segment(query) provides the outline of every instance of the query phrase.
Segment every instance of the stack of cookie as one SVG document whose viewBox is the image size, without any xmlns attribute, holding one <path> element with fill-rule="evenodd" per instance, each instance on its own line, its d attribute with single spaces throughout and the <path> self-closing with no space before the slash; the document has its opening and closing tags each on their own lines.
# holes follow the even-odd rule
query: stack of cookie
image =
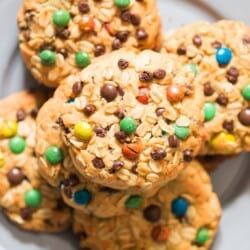
<svg viewBox="0 0 250 250">
<path fill-rule="evenodd" d="M 37 81 L 49 87 L 57 88 L 54 93 L 40 89 L 32 93 L 28 91 L 12 95 L 1 101 L 0 116 L 0 206 L 10 219 L 25 229 L 47 232 L 59 232 L 73 224 L 73 230 L 78 235 L 82 249 L 101 250 L 125 249 L 160 250 L 209 249 L 218 228 L 221 212 L 219 201 L 212 189 L 211 181 L 203 166 L 194 157 L 205 156 L 203 160 L 215 155 L 217 160 L 239 153 L 250 148 L 250 111 L 249 107 L 250 95 L 249 73 L 250 31 L 244 24 L 233 21 L 221 21 L 215 24 L 199 23 L 187 26 L 170 33 L 162 41 L 161 20 L 154 0 L 73 0 L 69 1 L 23 0 L 23 5 L 18 14 L 18 23 L 20 39 L 20 50 L 26 65 Z"/>
</svg>

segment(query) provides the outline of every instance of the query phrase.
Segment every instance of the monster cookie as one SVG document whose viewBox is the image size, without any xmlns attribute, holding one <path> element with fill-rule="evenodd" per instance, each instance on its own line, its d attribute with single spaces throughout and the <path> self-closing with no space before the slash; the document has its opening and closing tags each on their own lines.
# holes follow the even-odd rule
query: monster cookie
<svg viewBox="0 0 250 250">
<path fill-rule="evenodd" d="M 250 29 L 241 22 L 231 21 L 221 21 L 215 24 L 203 23 L 196 23 L 182 28 L 166 36 L 164 47 L 163 51 L 178 54 L 181 61 L 188 67 L 197 74 L 197 82 L 202 85 L 205 98 L 204 109 L 205 120 L 204 125 L 208 135 L 208 139 L 202 148 L 200 154 L 237 154 L 244 150 L 250 150 L 250 111 L 249 107 L 250 95 L 250 76 L 249 69 L 250 61 L 249 57 L 250 53 Z"/>
<path fill-rule="evenodd" d="M 58 232 L 67 228 L 71 223 L 71 217 L 70 210 L 63 204 L 59 191 L 48 186 L 40 177 L 37 160 L 34 154 L 36 124 L 34 120 L 40 106 L 45 100 L 39 93 L 31 93 L 27 91 L 12 95 L 4 99 L 0 103 L 0 194 L 0 206 L 9 219 L 24 229 L 45 232 Z"/>
<path fill-rule="evenodd" d="M 100 218 L 106 218 L 114 216 L 121 215 L 126 213 L 126 208 L 130 202 L 135 197 L 141 199 L 140 193 L 135 192 L 128 190 L 119 191 L 90 182 L 86 181 L 75 169 L 69 156 L 68 151 L 62 139 L 62 132 L 60 128 L 57 114 L 58 110 L 65 110 L 70 108 L 67 102 L 62 102 L 55 98 L 53 98 L 46 102 L 40 110 L 37 119 L 37 133 L 38 141 L 36 149 L 40 166 L 41 173 L 47 180 L 52 185 L 56 187 L 60 187 L 61 193 L 65 203 L 72 207 L 82 211 L 87 214 L 93 215 Z M 152 197 L 159 189 L 153 189 L 145 190 L 144 197 Z"/>
<path fill-rule="evenodd" d="M 143 192 L 152 188 L 160 187 L 176 176 L 198 151 L 202 140 L 200 124 L 203 119 L 202 112 L 202 106 L 201 87 L 194 88 L 194 74 L 184 67 L 179 67 L 175 57 L 171 57 L 150 51 L 145 51 L 138 54 L 122 50 L 101 58 L 82 71 L 81 74 L 72 75 L 67 79 L 66 83 L 58 88 L 53 98 L 60 102 L 64 102 L 66 107 L 59 109 L 54 106 L 54 123 L 59 117 L 59 122 L 65 143 L 68 147 L 73 163 L 81 175 L 93 182 L 116 189 L 136 188 Z M 57 170 L 57 164 L 47 160 L 46 169 L 51 173 Z M 46 146 L 37 154 L 46 158 Z"/>
<path fill-rule="evenodd" d="M 139 199 L 135 197 L 129 204 L 126 215 L 115 217 L 108 219 L 99 219 L 76 210 L 74 216 L 74 222 L 73 224 L 74 232 L 79 236 L 82 249 L 101 250 L 120 250 L 125 249 L 156 250 L 182 250 L 209 249 L 217 230 L 221 214 L 221 210 L 217 195 L 213 193 L 211 183 L 209 177 L 199 163 L 194 161 L 176 179 L 160 190 L 154 198 L 146 199 Z"/>
<path fill-rule="evenodd" d="M 119 49 L 122 47 L 132 49 L 159 49 L 161 45 L 161 22 L 155 0 L 106 0 L 102 1 L 90 0 L 77 0 L 51 1 L 43 0 L 39 1 L 33 0 L 24 0 L 23 5 L 18 15 L 18 21 L 20 44 L 20 50 L 27 66 L 35 78 L 40 82 L 52 87 L 57 87 L 61 81 L 69 75 L 77 72 L 91 63 L 93 59 L 110 51 Z"/>
</svg>

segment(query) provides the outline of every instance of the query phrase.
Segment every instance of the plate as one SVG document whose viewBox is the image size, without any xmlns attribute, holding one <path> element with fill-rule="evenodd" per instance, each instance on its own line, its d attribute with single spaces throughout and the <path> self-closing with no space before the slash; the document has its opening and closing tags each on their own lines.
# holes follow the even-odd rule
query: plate
<svg viewBox="0 0 250 250">
<path fill-rule="evenodd" d="M 246 250 L 250 249 L 249 225 L 250 219 L 250 170 L 248 161 L 250 158 L 249 154 L 244 153 L 238 157 L 224 162 L 212 175 L 215 190 L 218 194 L 222 203 L 224 211 L 219 233 L 212 249 L 217 250 L 236 250 L 234 249 Z M 18 44 L 16 22 L 16 13 L 21 4 L 18 0 L 0 0 L 0 28 L 1 32 L 0 49 L 1 53 L 0 60 L 0 98 L 12 93 L 32 86 L 36 83 L 25 69 L 18 51 Z M 202 1 L 196 0 L 158 0 L 159 9 L 163 18 L 163 26 L 165 32 L 185 24 L 203 20 L 206 21 L 213 21 L 224 18 L 231 19 L 238 19 L 246 22 L 250 22 L 248 10 L 250 7 L 250 1 L 236 1 L 228 0 L 227 2 L 220 0 L 211 1 L 207 0 Z M 14 249 L 25 250 L 53 250 L 57 249 L 72 250 L 77 249 L 78 242 L 71 232 L 55 235 L 37 234 L 25 232 L 18 229 L 7 221 L 6 218 L 0 215 L 0 250 L 10 250 Z"/>
</svg>

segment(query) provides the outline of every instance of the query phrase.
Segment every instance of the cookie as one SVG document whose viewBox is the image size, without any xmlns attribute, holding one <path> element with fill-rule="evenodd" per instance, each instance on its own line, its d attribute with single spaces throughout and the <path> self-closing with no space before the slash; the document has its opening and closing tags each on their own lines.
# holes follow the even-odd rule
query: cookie
<svg viewBox="0 0 250 250">
<path fill-rule="evenodd" d="M 69 155 L 68 150 L 62 139 L 62 132 L 59 125 L 61 120 L 57 121 L 57 117 L 56 115 L 58 110 L 65 110 L 69 107 L 68 104 L 57 100 L 56 98 L 51 98 L 40 110 L 37 119 L 37 131 L 38 143 L 36 149 L 40 166 L 40 171 L 46 180 L 52 185 L 60 188 L 63 199 L 67 205 L 74 208 L 82 211 L 87 214 L 95 216 L 99 218 L 107 218 L 124 214 L 126 213 L 126 202 L 134 196 L 141 196 L 141 194 L 132 190 L 116 190 L 90 182 L 80 175 L 74 167 Z M 59 152 L 63 157 L 60 162 L 51 166 L 48 161 L 55 160 L 56 154 L 52 154 L 50 158 L 47 156 L 52 146 L 55 152 Z M 152 197 L 158 190 L 158 186 L 153 189 L 149 188 L 145 190 L 144 197 Z"/>
<path fill-rule="evenodd" d="M 54 124 L 59 120 L 63 139 L 69 150 L 73 162 L 77 170 L 82 176 L 91 181 L 111 188 L 123 190 L 134 188 L 142 192 L 163 185 L 175 177 L 191 160 L 198 151 L 203 139 L 199 129 L 203 117 L 201 112 L 203 101 L 201 97 L 201 87 L 194 88 L 194 75 L 189 70 L 182 66 L 178 67 L 178 63 L 174 58 L 151 51 L 144 51 L 138 54 L 121 50 L 101 58 L 82 71 L 81 74 L 72 75 L 67 79 L 66 83 L 58 88 L 53 98 L 64 103 L 65 108 L 48 107 L 46 113 L 54 118 Z M 46 149 L 50 146 L 42 141 L 43 136 L 39 136 L 38 141 L 38 155 L 42 157 L 46 169 L 50 177 L 57 168 L 57 162 L 46 162 L 45 155 Z"/>
<path fill-rule="evenodd" d="M 57 232 L 62 231 L 71 225 L 71 214 L 70 209 L 63 204 L 59 191 L 51 187 L 40 177 L 39 172 L 38 163 L 34 153 L 36 126 L 35 119 L 39 107 L 45 100 L 41 93 L 33 93 L 26 91 L 9 96 L 0 101 L 0 194 L 0 206 L 9 219 L 23 229 L 42 232 Z"/>
<path fill-rule="evenodd" d="M 191 250 L 198 249 L 209 249 L 218 228 L 221 214 L 221 208 L 217 196 L 212 190 L 211 180 L 203 168 L 199 163 L 194 161 L 191 165 L 182 172 L 176 179 L 160 190 L 154 198 L 146 199 L 140 199 L 134 198 L 129 204 L 126 215 L 103 220 L 85 214 L 76 210 L 74 214 L 74 221 L 73 226 L 74 232 L 80 237 L 80 244 L 83 249 L 107 250 L 110 249 L 135 249 L 146 250 L 161 249 L 180 250 L 187 249 Z"/>
<path fill-rule="evenodd" d="M 96 57 L 120 48 L 137 49 L 151 49 L 158 50 L 162 44 L 161 29 L 161 20 L 157 8 L 155 0 L 107 0 L 101 1 L 95 0 L 53 1 L 41 0 L 43 1 L 24 0 L 23 5 L 18 14 L 18 24 L 19 30 L 20 50 L 26 65 L 36 79 L 40 82 L 51 87 L 57 87 L 66 77 L 79 71 L 91 63 Z"/>
<path fill-rule="evenodd" d="M 197 80 L 203 88 L 205 102 L 203 107 L 205 119 L 204 126 L 209 136 L 206 141 L 199 154 L 237 154 L 243 151 L 250 151 L 250 111 L 249 107 L 250 95 L 250 75 L 249 71 L 250 39 L 250 28 L 241 22 L 224 20 L 213 24 L 205 23 L 197 23 L 186 26 L 168 34 L 165 39 L 163 52 L 178 54 L 181 61 L 185 64 L 189 64 L 190 69 L 197 73 Z"/>
</svg>

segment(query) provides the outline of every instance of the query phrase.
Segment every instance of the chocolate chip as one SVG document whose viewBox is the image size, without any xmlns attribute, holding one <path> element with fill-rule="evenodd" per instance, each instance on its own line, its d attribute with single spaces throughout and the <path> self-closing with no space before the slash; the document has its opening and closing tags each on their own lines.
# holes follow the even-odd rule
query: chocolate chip
<svg viewBox="0 0 250 250">
<path fill-rule="evenodd" d="M 236 67 L 232 66 L 233 67 L 230 67 L 228 71 L 226 73 L 226 77 L 229 82 L 234 84 L 236 83 L 238 79 L 239 73 L 238 69 Z"/>
<path fill-rule="evenodd" d="M 58 50 L 58 54 L 59 52 L 62 56 L 63 55 L 64 58 L 67 58 L 68 56 L 68 50 L 66 48 L 62 48 Z"/>
<path fill-rule="evenodd" d="M 167 154 L 165 150 L 160 148 L 153 150 L 150 154 L 152 159 L 157 161 L 162 160 L 167 156 Z"/>
<path fill-rule="evenodd" d="M 245 36 L 242 40 L 243 44 L 246 45 L 250 44 L 250 36 Z"/>
<path fill-rule="evenodd" d="M 83 111 L 86 116 L 91 116 L 96 110 L 96 106 L 93 104 L 88 104 L 84 107 Z"/>
<path fill-rule="evenodd" d="M 25 119 L 26 115 L 25 111 L 22 109 L 18 110 L 18 111 L 16 115 L 16 118 L 18 122 L 23 121 Z"/>
<path fill-rule="evenodd" d="M 62 39 L 68 39 L 70 35 L 70 32 L 68 28 L 64 28 L 60 30 L 59 29 L 56 33 L 56 36 Z"/>
<path fill-rule="evenodd" d="M 129 63 L 128 61 L 124 59 L 120 59 L 118 62 L 118 67 L 122 70 L 126 69 L 128 67 Z"/>
<path fill-rule="evenodd" d="M 124 162 L 120 161 L 118 161 L 118 160 L 114 162 L 112 167 L 109 171 L 110 174 L 112 174 L 118 171 L 125 165 Z"/>
<path fill-rule="evenodd" d="M 153 74 L 154 78 L 159 80 L 164 79 L 166 75 L 166 71 L 163 69 L 158 69 L 154 71 Z"/>
<path fill-rule="evenodd" d="M 17 185 L 21 183 L 24 179 L 25 177 L 23 173 L 20 169 L 15 167 L 16 168 L 13 168 L 8 172 L 6 176 L 8 180 L 11 185 Z"/>
<path fill-rule="evenodd" d="M 106 192 L 111 194 L 119 192 L 119 190 L 116 190 L 109 187 L 101 186 L 103 187 L 100 187 L 99 191 L 102 192 Z"/>
<path fill-rule="evenodd" d="M 117 88 L 114 86 L 110 84 L 106 84 L 102 86 L 100 92 L 101 97 L 103 97 L 107 102 L 111 102 L 112 101 L 116 98 L 118 93 L 117 92 Z"/>
<path fill-rule="evenodd" d="M 184 161 L 187 162 L 191 162 L 193 159 L 192 151 L 187 149 L 187 151 L 186 149 L 183 153 Z"/>
<path fill-rule="evenodd" d="M 151 222 L 157 222 L 161 217 L 161 208 L 159 206 L 155 205 L 154 206 L 153 204 L 148 206 L 144 209 L 143 214 L 145 219 Z"/>
<path fill-rule="evenodd" d="M 155 112 L 157 116 L 162 116 L 165 111 L 165 108 L 163 107 L 158 107 L 155 111 Z"/>
<path fill-rule="evenodd" d="M 234 128 L 234 124 L 233 120 L 228 121 L 230 120 L 225 120 L 223 123 L 223 128 L 229 132 L 233 132 Z"/>
<path fill-rule="evenodd" d="M 77 186 L 80 182 L 79 178 L 74 174 L 71 174 L 68 180 L 68 185 L 72 187 Z"/>
<path fill-rule="evenodd" d="M 177 148 L 179 146 L 179 142 L 178 138 L 174 135 L 170 135 L 168 138 L 168 142 L 170 147 L 173 148 Z"/>
<path fill-rule="evenodd" d="M 97 157 L 93 159 L 92 162 L 92 163 L 95 168 L 100 169 L 105 168 L 105 165 L 102 159 Z"/>
<path fill-rule="evenodd" d="M 198 47 L 200 47 L 202 44 L 202 40 L 200 36 L 199 35 L 195 35 L 192 40 L 194 45 Z"/>
<path fill-rule="evenodd" d="M 120 40 L 116 38 L 116 39 L 113 40 L 112 44 L 112 48 L 113 50 L 117 50 L 121 48 L 122 44 L 121 46 L 121 41 Z"/>
<path fill-rule="evenodd" d="M 210 82 L 206 82 L 203 87 L 204 87 L 204 94 L 205 96 L 209 96 L 213 95 L 215 91 L 213 87 L 211 86 Z"/>
<path fill-rule="evenodd" d="M 250 108 L 247 108 L 243 110 L 238 114 L 238 118 L 241 123 L 246 126 L 250 126 Z"/>
<path fill-rule="evenodd" d="M 74 83 L 72 87 L 72 91 L 75 96 L 79 95 L 81 93 L 83 86 L 83 82 L 79 81 L 78 81 Z"/>
<path fill-rule="evenodd" d="M 138 166 L 137 162 L 136 164 L 134 164 L 131 168 L 132 173 L 137 174 L 138 174 L 137 170 Z"/>
<path fill-rule="evenodd" d="M 120 40 L 122 43 L 127 41 L 129 34 L 129 32 L 127 31 L 120 31 L 115 34 L 116 38 Z"/>
<path fill-rule="evenodd" d="M 141 73 L 140 72 L 139 79 L 141 82 L 149 82 L 153 80 L 153 74 L 147 71 L 145 71 Z"/>
<path fill-rule="evenodd" d="M 220 93 L 218 97 L 216 98 L 216 102 L 222 106 L 226 106 L 228 103 L 228 99 L 224 93 Z"/>
<path fill-rule="evenodd" d="M 65 208 L 65 204 L 62 198 L 59 198 L 57 201 L 56 205 L 56 209 L 60 211 L 61 211 Z"/>
<path fill-rule="evenodd" d="M 125 115 L 122 109 L 117 109 L 114 113 L 114 115 L 118 117 L 119 119 L 123 119 Z"/>
<path fill-rule="evenodd" d="M 64 186 L 63 189 L 64 194 L 70 199 L 72 198 L 72 188 L 69 186 Z"/>
<path fill-rule="evenodd" d="M 106 130 L 100 126 L 95 126 L 94 131 L 98 137 L 102 137 L 102 138 L 106 136 Z"/>
<path fill-rule="evenodd" d="M 37 117 L 39 109 L 38 111 L 38 108 L 33 108 L 30 112 L 31 117 L 34 119 Z"/>
<path fill-rule="evenodd" d="M 217 49 L 221 47 L 222 47 L 222 46 L 221 42 L 220 42 L 216 40 L 217 41 L 212 42 L 212 44 L 211 44 L 213 48 Z"/>
<path fill-rule="evenodd" d="M 132 25 L 137 26 L 140 24 L 141 20 L 140 16 L 139 16 L 135 14 L 131 14 L 130 17 L 130 21 Z"/>
<path fill-rule="evenodd" d="M 122 21 L 126 22 L 130 22 L 130 18 L 131 14 L 128 10 L 125 10 L 121 12 L 120 17 Z"/>
<path fill-rule="evenodd" d="M 136 31 L 136 38 L 139 40 L 144 40 L 148 38 L 148 34 L 144 29 L 140 28 L 139 27 Z"/>
<path fill-rule="evenodd" d="M 184 46 L 179 46 L 177 49 L 177 54 L 180 55 L 185 55 L 187 51 L 186 52 L 186 47 Z"/>
<path fill-rule="evenodd" d="M 124 143 L 127 137 L 126 133 L 123 131 L 119 131 L 115 133 L 115 137 L 120 143 Z"/>
<path fill-rule="evenodd" d="M 20 210 L 20 214 L 23 220 L 27 221 L 31 219 L 32 217 L 32 212 L 33 214 L 32 209 L 28 208 L 21 208 Z"/>
<path fill-rule="evenodd" d="M 79 1 L 78 6 L 79 11 L 84 14 L 89 12 L 90 11 L 90 7 L 89 7 L 88 3 L 87 3 L 84 1 Z"/>
<path fill-rule="evenodd" d="M 98 45 L 95 45 L 94 52 L 95 57 L 101 56 L 101 55 L 105 54 L 106 49 L 104 45 L 100 44 L 96 44 Z"/>
</svg>

